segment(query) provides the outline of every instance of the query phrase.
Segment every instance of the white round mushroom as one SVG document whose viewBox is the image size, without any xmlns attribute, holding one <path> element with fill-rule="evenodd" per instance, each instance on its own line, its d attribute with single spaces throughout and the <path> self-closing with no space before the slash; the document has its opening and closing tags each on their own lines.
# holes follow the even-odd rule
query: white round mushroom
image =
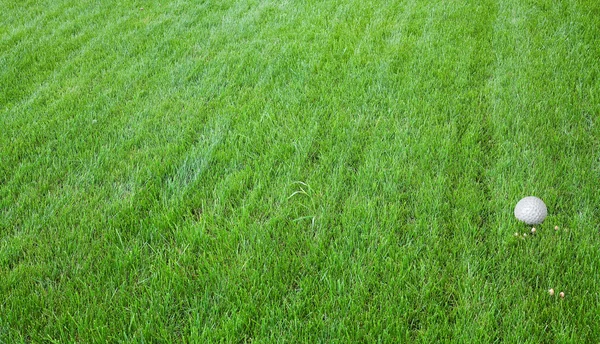
<svg viewBox="0 0 600 344">
<path fill-rule="evenodd" d="M 539 198 L 534 196 L 529 196 L 520 200 L 515 207 L 514 212 L 515 217 L 519 220 L 529 225 L 539 224 L 543 222 L 547 215 L 547 208 L 543 201 Z"/>
</svg>

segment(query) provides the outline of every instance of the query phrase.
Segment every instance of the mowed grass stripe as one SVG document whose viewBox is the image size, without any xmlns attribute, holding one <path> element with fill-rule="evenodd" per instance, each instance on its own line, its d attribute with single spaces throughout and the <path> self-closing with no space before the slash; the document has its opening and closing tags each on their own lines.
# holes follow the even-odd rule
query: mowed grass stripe
<svg viewBox="0 0 600 344">
<path fill-rule="evenodd" d="M 544 234 L 535 245 L 514 245 L 509 238 L 500 239 L 502 249 L 497 256 L 501 273 L 494 275 L 498 285 L 511 286 L 497 291 L 505 296 L 496 302 L 496 307 L 504 316 L 504 322 L 508 324 L 519 319 L 525 310 L 533 320 L 516 331 L 503 326 L 502 338 L 512 341 L 522 338 L 584 341 L 592 339 L 593 331 L 585 325 L 577 332 L 568 324 L 580 314 L 587 314 L 597 307 L 590 291 L 596 289 L 596 281 L 577 278 L 596 265 L 597 255 L 590 252 L 590 244 L 596 237 L 597 217 L 589 206 L 588 196 L 597 197 L 596 191 L 587 191 L 594 173 L 589 158 L 598 149 L 597 126 L 592 122 L 584 109 L 593 104 L 585 101 L 585 93 L 573 90 L 574 84 L 593 94 L 599 91 L 597 84 L 583 82 L 588 74 L 585 65 L 593 68 L 582 36 L 589 27 L 580 19 L 575 6 L 525 4 L 511 2 L 500 5 L 494 44 L 497 52 L 496 74 L 490 83 L 493 102 L 491 116 L 495 129 L 494 137 L 498 138 L 499 155 L 491 175 L 494 181 L 497 207 L 504 208 L 512 206 L 523 194 L 536 194 L 545 199 L 552 211 L 545 224 L 537 228 Z M 545 290 L 550 287 L 582 291 L 575 297 L 574 304 L 581 302 L 591 306 L 588 311 L 574 306 L 567 309 L 544 298 Z M 512 216 L 509 212 L 500 214 L 499 228 L 507 233 Z M 582 321 L 590 326 L 593 318 L 583 316 Z M 554 233 L 553 225 L 560 225 L 561 231 Z M 524 260 L 527 264 L 514 264 L 515 260 Z M 538 295 L 533 299 L 524 296 L 532 293 Z"/>
<path fill-rule="evenodd" d="M 76 52 L 79 47 L 87 42 L 99 28 L 92 23 L 98 23 L 102 12 L 84 11 L 80 8 L 68 6 L 66 2 L 60 2 L 63 6 L 54 10 L 48 5 L 41 10 L 42 15 L 34 21 L 32 25 L 12 37 L 2 36 L 7 38 L 0 60 L 4 64 L 0 76 L 3 84 L 7 86 L 2 89 L 0 101 L 7 106 L 11 106 L 25 99 L 44 83 L 48 82 L 48 78 L 54 73 L 56 68 L 60 68 L 65 56 Z M 29 13 L 34 10 L 21 8 L 20 12 Z M 17 29 L 21 26 L 12 24 L 11 29 Z M 21 15 L 7 15 L 7 17 L 17 18 Z"/>
<path fill-rule="evenodd" d="M 58 243 L 61 244 L 61 240 L 65 240 L 64 245 L 60 245 L 65 248 L 65 252 L 60 252 L 60 255 L 56 256 L 57 251 L 37 252 L 43 257 L 55 256 L 55 258 L 59 257 L 63 257 L 63 262 L 67 263 L 66 266 L 62 266 L 57 272 L 68 270 L 76 272 L 79 271 L 79 268 L 71 268 L 74 266 L 81 267 L 82 265 L 86 268 L 86 264 L 81 264 L 81 262 L 88 262 L 88 264 L 91 264 L 91 262 L 95 261 L 95 256 L 99 256 L 103 262 L 104 261 L 109 262 L 105 260 L 106 254 L 111 250 L 106 251 L 106 246 L 104 250 L 99 248 L 102 247 L 102 243 L 106 244 L 106 240 L 97 240 L 102 238 L 105 234 L 111 235 L 113 233 L 109 232 L 104 234 L 100 233 L 96 233 L 88 234 L 88 236 L 92 235 L 92 239 L 96 239 L 92 245 L 100 249 L 92 250 L 93 254 L 90 256 L 85 250 L 81 250 L 82 247 L 89 246 L 90 244 L 85 238 L 85 234 L 83 240 L 79 240 L 83 245 L 81 246 L 73 245 L 71 239 L 73 239 L 70 235 L 60 234 L 60 232 L 52 231 L 52 233 L 48 233 L 48 237 L 44 236 L 35 241 L 44 242 L 51 242 L 54 240 L 56 243 L 56 237 L 53 235 L 59 234 L 59 239 Z M 87 294 L 90 296 L 83 299 L 93 305 L 96 300 L 100 301 L 105 299 L 101 296 L 105 293 L 102 292 L 98 295 Z M 17 276 L 26 276 L 32 281 L 36 280 L 36 277 L 40 275 L 36 273 L 32 273 L 30 270 L 30 275 L 20 275 L 22 273 L 14 274 L 18 281 L 19 277 Z M 91 223 L 83 223 L 82 227 L 86 227 L 91 226 L 91 228 L 103 228 L 99 223 Z M 118 268 L 124 264 L 117 261 L 113 267 L 106 273 L 113 274 L 114 268 L 115 268 L 120 269 Z M 46 218 L 40 221 L 38 218 L 37 223 L 40 225 L 48 226 L 48 225 L 52 226 L 52 223 L 48 223 Z M 106 314 L 100 309 L 101 307 L 96 310 L 101 312 L 99 313 L 93 313 L 102 319 L 105 319 Z M 58 222 L 54 225 L 58 228 L 68 228 L 69 223 L 60 223 Z M 70 317 L 63 318 L 59 310 L 59 319 L 57 319 L 57 323 L 61 324 L 61 321 L 69 321 Z M 72 211 L 74 209 L 65 208 L 60 209 L 65 212 L 65 215 L 73 216 Z M 74 202 L 73 206 L 77 207 L 77 210 L 81 210 L 79 207 L 86 203 L 80 202 Z M 64 197 L 68 200 L 69 194 L 68 192 L 64 192 L 57 195 L 60 197 Z M 90 216 L 94 216 L 92 211 L 92 213 L 88 212 L 83 214 L 83 218 L 87 217 L 88 222 Z M 114 291 L 118 289 L 114 287 L 108 289 L 111 289 L 113 294 L 105 294 L 110 298 L 114 297 Z M 85 315 L 81 314 L 83 319 L 82 326 L 90 326 L 85 323 L 86 319 L 89 319 Z M 78 226 L 74 226 L 70 228 L 74 230 L 72 233 L 82 232 L 76 229 L 82 228 Z M 57 295 L 61 295 L 64 291 L 64 295 L 72 294 L 68 290 L 63 290 Z M 39 302 L 36 307 L 36 303 L 35 300 L 31 300 L 34 301 L 30 303 L 33 307 L 39 309 Z M 26 312 L 30 311 L 34 312 L 32 308 L 27 307 L 23 307 L 23 311 Z M 91 284 L 100 280 L 94 278 L 88 281 Z M 48 214 L 53 217 L 49 219 L 58 219 L 57 214 Z M 28 219 L 37 219 L 34 217 L 23 216 L 22 218 Z M 103 274 L 96 273 L 97 278 L 102 278 Z M 77 184 L 73 185 L 74 189 L 78 191 L 79 189 Z M 57 304 L 61 304 L 63 302 L 60 299 L 56 300 Z M 78 222 L 80 218 L 75 217 L 70 219 L 72 219 Z M 102 218 L 100 223 L 104 222 L 106 218 Z M 108 279 L 108 284 L 111 284 L 111 279 Z M 134 258 L 132 264 L 138 260 Z M 27 285 L 27 282 L 23 281 L 23 285 Z M 87 265 L 88 270 L 91 266 L 91 265 Z M 91 191 L 96 191 L 93 187 Z M 98 237 L 98 234 L 102 235 L 102 237 Z M 128 267 L 131 267 L 131 265 L 124 265 Z M 50 298 L 49 302 L 52 302 L 52 298 Z M 66 220 L 63 216 L 62 221 Z M 86 118 L 87 120 L 91 120 L 91 118 Z M 99 185 L 101 186 L 102 182 L 100 181 Z M 48 271 L 42 268 L 42 271 Z M 40 272 L 39 269 L 37 272 L 43 273 L 45 272 Z M 64 258 L 67 257 L 74 257 L 72 258 Z M 13 315 L 18 316 L 18 313 Z M 43 174 L 43 169 L 41 169 L 41 170 Z M 83 210 L 85 213 L 85 207 Z M 134 218 L 133 221 L 137 221 Z M 68 314 L 64 314 L 65 317 Z M 36 197 L 31 197 L 34 199 Z M 69 243 L 67 247 L 67 242 Z M 52 197 L 49 198 L 52 200 Z M 120 282 L 116 285 L 120 284 Z"/>
<path fill-rule="evenodd" d="M 88 316 L 94 316 L 92 315 L 86 315 L 87 313 L 86 311 L 85 314 L 78 314 L 81 315 L 83 319 L 82 324 L 82 326 L 86 327 L 86 319 L 89 319 Z M 99 312 L 94 312 L 96 317 L 97 316 L 101 318 L 101 319 L 105 318 L 106 314 L 103 312 L 97 313 Z M 136 245 L 133 245 L 133 251 L 138 255 L 143 254 L 145 254 L 138 251 L 135 251 L 140 247 L 136 248 Z M 116 261 L 115 260 L 113 267 L 118 267 L 123 266 L 123 264 Z M 87 259 L 81 259 L 84 261 L 92 261 L 95 259 L 92 257 L 87 257 Z M 108 288 L 113 290 L 113 295 L 112 293 L 111 298 L 114 297 L 114 292 L 115 288 Z M 94 298 L 94 300 L 103 300 L 102 296 L 99 298 Z M 125 267 L 131 269 L 132 265 L 125 265 Z M 93 304 L 93 300 L 88 299 L 87 302 L 89 302 Z M 101 253 L 101 250 L 97 250 L 93 252 Z M 98 274 L 98 278 L 102 278 L 102 274 Z M 90 282 L 91 283 L 95 282 L 93 278 Z M 58 320 L 65 321 L 65 319 L 61 320 L 63 318 L 59 318 Z M 24 308 L 24 312 L 28 310 L 28 308 Z M 126 298 L 122 301 L 127 302 L 128 302 Z M 106 250 L 102 255 L 107 254 Z M 112 270 L 111 272 L 110 269 L 108 273 L 112 274 Z M 139 273 L 144 274 L 143 270 Z M 142 280 L 146 280 L 148 279 L 139 278 Z M 152 299 L 153 298 L 149 297 L 148 300 Z M 101 307 L 97 309 L 101 311 Z M 135 259 L 132 261 L 134 262 L 137 260 Z M 108 279 L 110 286 L 110 279 Z M 131 247 L 129 252 L 131 252 L 132 248 L 131 250 Z M 101 296 L 104 293 L 100 293 Z M 60 324 L 60 321 L 56 322 Z M 66 291 L 64 292 L 68 294 Z M 107 233 L 110 234 L 110 232 Z M 107 263 L 109 263 L 108 260 Z M 146 308 L 146 306 L 143 307 Z M 92 309 L 94 309 L 93 306 Z M 152 256 L 154 255 L 149 255 Z M 121 270 L 116 270 L 119 271 Z M 67 320 L 68 322 L 68 317 Z"/>
<path fill-rule="evenodd" d="M 244 249 L 242 256 L 252 255 L 253 250 L 267 250 L 266 254 L 256 253 L 256 266 L 262 266 L 266 263 L 269 268 L 264 272 L 268 275 L 262 278 L 280 287 L 271 290 L 268 300 L 264 300 L 258 295 L 259 299 L 254 302 L 234 303 L 231 307 L 243 307 L 238 311 L 244 314 L 257 312 L 267 315 L 272 311 L 279 313 L 281 299 L 276 295 L 289 295 L 294 314 L 308 317 L 309 322 L 303 326 L 295 325 L 293 328 L 301 333 L 317 330 L 323 330 L 337 322 L 333 319 L 323 324 L 320 319 L 318 314 L 312 314 L 311 310 L 316 305 L 311 302 L 307 303 L 304 295 L 310 295 L 315 292 L 324 296 L 314 297 L 315 302 L 321 302 L 333 303 L 328 309 L 340 306 L 331 298 L 343 291 L 349 291 L 349 282 L 345 280 L 336 280 L 336 276 L 340 276 L 340 270 L 348 265 L 336 265 L 335 271 L 329 273 L 325 268 L 333 259 L 336 263 L 345 257 L 341 239 L 338 239 L 339 228 L 335 226 L 335 232 L 321 225 L 317 219 L 315 229 L 311 220 L 304 222 L 297 221 L 299 226 L 296 231 L 292 223 L 272 228 L 265 228 L 269 235 L 276 238 L 275 246 L 262 244 L 249 246 L 243 245 Z M 329 115 L 327 101 L 327 97 L 349 97 L 345 94 L 323 90 L 323 99 L 317 99 L 317 104 L 324 106 L 320 119 L 325 123 L 322 133 L 318 137 L 324 152 L 318 149 L 315 151 L 321 156 L 318 160 L 310 159 L 315 165 L 316 171 L 307 170 L 304 174 L 313 175 L 313 179 L 328 179 L 332 169 L 336 167 L 338 159 L 336 155 L 329 152 L 329 140 L 338 147 L 343 146 L 334 139 L 337 126 L 351 130 L 350 124 L 343 124 L 343 117 L 339 120 L 334 116 Z M 333 187 L 323 184 L 316 185 L 310 179 L 311 187 L 306 198 L 299 197 L 291 199 L 302 212 L 297 215 L 307 215 L 319 214 L 320 206 L 332 213 L 335 213 L 335 201 L 329 201 L 331 191 L 336 191 Z M 296 256 L 278 255 L 275 250 L 297 241 L 293 238 L 298 238 L 307 246 L 314 248 L 307 252 L 308 256 L 300 256 L 300 261 Z M 243 278 L 249 282 L 237 287 L 247 297 L 251 295 L 252 285 L 260 281 L 252 269 L 243 269 L 243 276 L 249 275 L 255 278 Z M 225 323 L 218 327 L 224 331 L 217 331 L 217 335 L 235 336 L 238 331 L 247 331 L 252 329 L 236 328 L 232 329 L 230 324 L 231 320 L 224 318 Z M 281 275 L 279 266 L 285 266 L 289 273 Z M 272 305 L 259 310 L 254 306 L 258 304 L 266 304 Z M 337 245 L 342 253 L 330 255 Z M 235 281 L 233 272 L 225 281 Z M 228 298 L 235 300 L 237 295 L 227 293 Z M 248 261 L 241 260 L 239 264 L 244 267 Z M 337 327 L 342 331 L 346 325 L 342 324 Z M 280 326 L 289 326 L 285 320 Z M 308 207 L 308 213 L 304 213 L 307 209 L 301 205 Z M 342 112 L 340 116 L 349 116 Z M 298 131 L 298 136 L 304 132 Z M 300 250 L 300 255 L 305 250 Z M 328 122 L 334 124 L 328 126 Z M 331 214 L 326 215 L 333 218 Z M 265 321 L 272 318 L 268 317 Z"/>
<path fill-rule="evenodd" d="M 113 36 L 123 29 L 118 23 L 104 27 L 107 36 L 100 35 L 91 38 L 75 51 L 66 51 L 67 55 L 60 66 L 52 67 L 52 72 L 43 82 L 38 85 L 36 90 L 24 97 L 16 108 L 8 110 L 7 116 L 2 116 L 2 120 L 7 132 L 11 134 L 12 144 L 2 145 L 6 149 L 11 149 L 9 157 L 17 160 L 8 160 L 4 167 L 17 167 L 19 162 L 23 163 L 28 155 L 38 157 L 41 149 L 45 149 L 45 144 L 58 134 L 64 134 L 65 130 L 61 126 L 78 131 L 78 126 L 74 126 L 68 121 L 78 117 L 84 110 L 77 107 L 83 104 L 95 103 L 97 99 L 88 99 L 87 95 L 90 85 L 94 87 L 97 75 L 89 75 L 97 71 L 90 57 L 95 56 L 95 60 L 105 63 L 111 59 L 105 54 L 98 54 L 98 50 L 89 51 L 108 37 Z M 60 84 L 55 80 L 67 80 Z M 44 51 L 44 47 L 38 47 L 37 49 Z M 51 116 L 57 112 L 60 116 Z M 57 51 L 55 55 L 61 55 Z"/>
<path fill-rule="evenodd" d="M 38 99 L 40 90 L 45 90 L 48 99 L 52 104 L 54 97 L 58 94 L 84 92 L 90 91 L 84 85 L 95 90 L 103 89 L 101 100 L 111 101 L 105 96 L 112 96 L 122 100 L 123 96 L 114 94 L 113 85 L 107 88 L 107 84 L 103 81 L 105 76 L 113 78 L 119 74 L 118 69 L 131 63 L 135 48 L 138 53 L 146 49 L 155 49 L 153 43 L 165 38 L 159 31 L 148 31 L 149 39 L 130 39 L 140 35 L 140 30 L 144 30 L 147 26 L 156 30 L 156 22 L 166 25 L 162 19 L 150 21 L 150 25 L 144 22 L 149 20 L 148 16 L 141 15 L 137 7 L 130 7 L 128 12 L 133 12 L 119 18 L 120 20 L 103 28 L 104 30 L 82 47 L 59 68 L 54 70 L 52 77 L 48 79 L 45 87 L 38 88 L 38 90 L 30 100 Z M 46 89 L 53 80 L 64 78 L 64 73 L 71 73 L 75 85 L 65 86 L 61 90 Z M 22 130 L 24 123 L 32 124 L 21 112 L 13 116 L 6 116 L 6 120 L 19 120 L 20 126 L 14 129 L 17 132 L 25 132 Z M 140 65 L 129 73 L 125 73 L 122 79 L 127 80 L 133 75 L 134 79 L 143 78 L 143 71 L 150 69 Z M 103 103 L 84 97 L 86 104 L 96 104 L 96 111 L 106 107 Z M 131 93 L 130 85 L 123 84 L 127 87 L 114 88 Z M 115 37 L 120 37 L 118 41 L 111 41 Z M 107 70 L 116 72 L 106 74 Z M 193 12 L 191 16 L 198 17 Z M 79 97 L 80 93 L 74 94 Z M 158 45 L 164 47 L 164 44 Z"/>
<path fill-rule="evenodd" d="M 120 87 L 121 91 L 113 95 L 114 91 L 103 89 L 103 92 L 110 91 L 109 96 L 98 99 L 88 99 L 85 95 L 91 86 L 93 90 L 102 90 L 103 78 L 97 74 L 98 68 L 88 68 L 89 72 L 86 70 L 74 70 L 68 67 L 67 71 L 75 74 L 72 80 L 76 80 L 77 84 L 68 86 L 67 90 L 71 90 L 72 97 L 58 99 L 58 103 L 54 103 L 57 109 L 68 116 L 67 118 L 54 118 L 54 124 L 65 129 L 52 130 L 52 127 L 44 127 L 46 135 L 53 132 L 58 132 L 64 135 L 65 131 L 74 135 L 76 140 L 88 140 L 91 138 L 96 144 L 98 139 L 96 131 L 102 128 L 103 120 L 102 116 L 94 116 L 94 112 L 111 109 L 118 105 L 118 103 L 114 103 L 107 109 L 104 102 L 110 102 L 112 97 L 126 101 L 128 97 L 139 97 L 136 93 L 143 92 L 148 92 L 145 88 L 149 85 L 141 85 L 135 80 L 143 80 L 147 78 L 143 74 L 152 72 L 155 68 L 147 68 L 138 64 L 127 68 L 121 83 L 126 87 Z M 126 66 L 132 62 L 131 57 L 123 56 L 119 57 L 120 53 L 114 54 L 109 53 L 97 62 L 107 67 L 98 67 L 102 70 L 106 68 L 110 70 L 118 66 Z M 85 53 L 78 58 L 75 66 L 82 68 L 83 61 L 89 62 L 88 56 L 98 55 L 98 51 L 106 51 L 109 47 L 105 45 L 91 52 Z M 88 135 L 78 135 L 78 129 L 82 124 L 64 123 L 69 117 L 73 121 L 81 122 L 86 127 L 92 129 Z M 114 132 L 122 131 L 123 124 L 118 122 L 118 116 L 111 116 L 112 121 L 108 122 Z M 79 109 L 82 103 L 87 107 L 91 108 L 82 114 L 64 110 L 71 109 Z M 123 39 L 123 46 L 135 47 L 131 44 L 131 40 L 125 35 Z M 126 107 L 123 109 L 112 109 L 118 114 L 128 114 L 129 109 Z M 114 35 L 118 31 L 114 31 L 101 36 L 96 42 Z M 64 92 L 49 89 L 48 94 L 64 94 Z M 106 79 L 113 83 L 117 81 L 109 75 Z M 89 125 L 94 121 L 99 121 L 98 125 Z M 135 89 L 141 87 L 145 90 L 135 91 Z M 122 30 L 123 28 L 117 27 L 116 30 Z M 11 163 L 6 166 L 16 166 Z M 110 140 L 114 143 L 114 136 Z M 63 104 L 66 100 L 68 104 Z M 17 147 L 20 145 L 15 145 L 12 147 Z M 127 61 L 125 64 L 121 61 Z M 56 141 L 52 140 L 56 145 Z M 74 128 L 70 130 L 67 128 Z"/>
<path fill-rule="evenodd" d="M 340 233 L 339 229 L 332 233 L 322 229 L 315 234 L 326 240 L 320 240 L 321 245 L 325 245 L 326 251 L 322 255 L 326 262 L 329 259 L 335 259 L 335 264 L 323 264 L 326 266 L 340 266 L 340 270 L 344 271 L 348 271 L 348 269 L 344 267 L 349 263 L 343 258 L 347 258 L 345 256 L 338 254 L 337 255 L 333 252 L 347 252 L 349 251 L 342 248 L 350 246 L 350 247 L 358 245 L 357 239 L 354 235 L 360 235 L 360 226 L 358 229 L 353 222 L 348 222 L 343 224 L 346 225 L 346 230 Z M 333 277 L 329 283 L 331 283 L 327 294 L 330 294 L 329 298 L 334 298 L 340 295 L 336 293 L 331 294 L 330 293 L 335 290 L 339 290 L 339 287 L 345 285 L 351 285 L 356 288 L 360 288 L 360 286 L 355 285 L 356 281 L 347 281 L 343 279 L 336 281 Z M 323 195 L 324 200 L 319 201 L 326 205 L 336 204 L 337 200 L 329 201 L 328 202 L 326 198 L 329 193 L 327 191 L 328 185 L 323 186 L 325 191 L 318 191 L 313 194 L 312 197 Z M 327 207 L 324 208 L 332 212 L 328 217 L 335 217 L 336 210 L 332 207 L 333 211 Z M 307 221 L 309 228 L 313 224 L 309 221 Z M 335 272 L 338 274 L 344 274 L 336 269 Z M 321 161 L 322 166 L 326 166 L 325 161 Z M 353 187 L 351 182 L 347 184 L 350 185 L 350 189 Z M 367 223 L 365 227 L 369 228 L 369 223 Z M 330 224 L 335 226 L 335 222 Z M 343 243 L 344 241 L 348 241 L 348 243 Z M 330 187 L 331 190 L 336 188 Z M 333 130 L 334 133 L 338 130 Z M 348 235 L 351 237 L 344 237 Z M 360 272 L 361 269 L 357 267 Z M 329 145 L 323 145 L 326 147 Z M 325 172 L 321 173 L 325 175 Z M 343 211 L 342 214 L 346 214 Z M 324 258 L 326 257 L 330 257 L 332 258 Z M 308 285 L 312 285 L 309 282 Z M 355 230 L 351 229 L 357 228 Z M 316 238 L 319 240 L 319 237 Z"/>
</svg>

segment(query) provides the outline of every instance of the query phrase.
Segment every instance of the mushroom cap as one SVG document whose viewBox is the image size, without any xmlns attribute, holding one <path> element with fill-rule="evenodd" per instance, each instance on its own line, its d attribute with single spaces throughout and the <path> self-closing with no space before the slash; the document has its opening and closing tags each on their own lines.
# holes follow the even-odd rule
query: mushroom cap
<svg viewBox="0 0 600 344">
<path fill-rule="evenodd" d="M 547 208 L 543 201 L 539 198 L 534 196 L 529 196 L 520 200 L 515 207 L 514 212 L 515 217 L 519 220 L 529 225 L 539 224 L 543 222 L 547 215 Z"/>
</svg>

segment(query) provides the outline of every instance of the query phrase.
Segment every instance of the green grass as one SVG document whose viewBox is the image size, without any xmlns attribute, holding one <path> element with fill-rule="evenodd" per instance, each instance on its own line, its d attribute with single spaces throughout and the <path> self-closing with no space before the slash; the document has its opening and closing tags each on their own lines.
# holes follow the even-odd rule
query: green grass
<svg viewBox="0 0 600 344">
<path fill-rule="evenodd" d="M 432 342 L 594 342 L 600 338 L 600 231 L 600 2 L 589 0 L 557 1 L 388 0 L 372 3 L 355 0 L 293 1 L 234 0 L 212 1 L 0 1 L 0 197 L 0 342 L 198 342 L 286 342 L 291 343 Z M 512 217 L 515 202 L 530 194 L 546 200 L 550 214 L 535 237 L 517 238 L 514 233 L 530 230 Z M 566 292 L 566 298 L 549 297 L 548 288 Z"/>
</svg>

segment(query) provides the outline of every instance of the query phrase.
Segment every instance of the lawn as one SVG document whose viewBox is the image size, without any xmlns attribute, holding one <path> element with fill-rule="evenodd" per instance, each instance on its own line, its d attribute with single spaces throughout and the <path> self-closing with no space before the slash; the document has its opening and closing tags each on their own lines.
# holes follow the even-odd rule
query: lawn
<svg viewBox="0 0 600 344">
<path fill-rule="evenodd" d="M 374 2 L 354 0 L 249 0 L 149 1 L 0 0 L 0 325 L 0 343 L 188 342 L 211 343 L 491 342 L 568 343 L 598 342 L 600 329 L 600 2 L 593 0 L 479 0 L 387 0 Z M 531 194 L 544 199 L 550 214 L 534 235 L 512 215 L 516 201 Z"/>
</svg>

